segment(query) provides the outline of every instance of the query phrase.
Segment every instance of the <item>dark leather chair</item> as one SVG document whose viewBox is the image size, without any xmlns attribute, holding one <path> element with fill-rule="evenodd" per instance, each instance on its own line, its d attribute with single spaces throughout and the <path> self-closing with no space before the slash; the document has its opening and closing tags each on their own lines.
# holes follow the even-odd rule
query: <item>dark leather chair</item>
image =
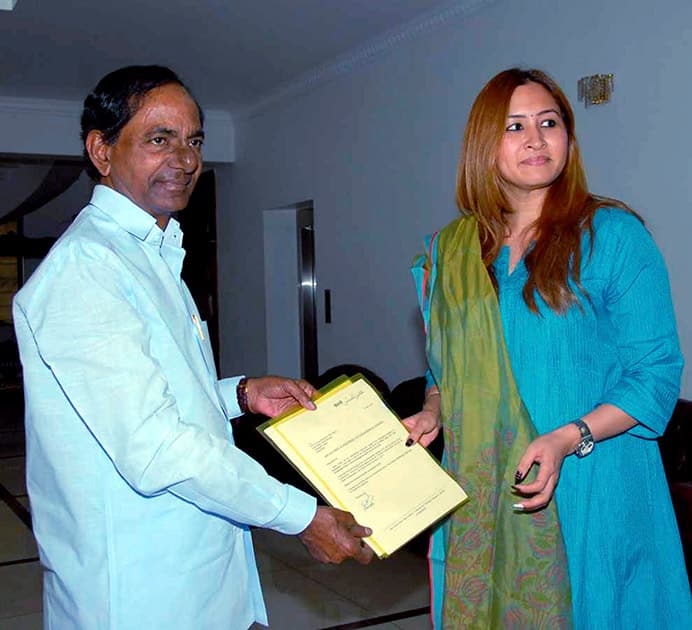
<svg viewBox="0 0 692 630">
<path fill-rule="evenodd" d="M 692 456 L 690 452 L 692 448 L 692 401 L 679 399 L 664 435 L 659 440 L 661 453 L 681 536 L 687 566 L 688 576 L 692 576 Z"/>
</svg>

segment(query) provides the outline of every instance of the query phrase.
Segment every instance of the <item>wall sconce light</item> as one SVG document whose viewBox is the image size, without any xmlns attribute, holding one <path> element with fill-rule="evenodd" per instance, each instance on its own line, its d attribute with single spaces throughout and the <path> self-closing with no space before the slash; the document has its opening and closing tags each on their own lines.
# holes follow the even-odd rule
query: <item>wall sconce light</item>
<svg viewBox="0 0 692 630">
<path fill-rule="evenodd" d="M 586 108 L 592 105 L 604 104 L 610 101 L 611 95 L 614 90 L 614 76 L 611 72 L 610 74 L 598 74 L 585 77 L 578 80 L 578 99 L 584 102 Z"/>
<path fill-rule="evenodd" d="M 12 11 L 17 3 L 17 0 L 0 0 L 0 10 Z"/>
</svg>

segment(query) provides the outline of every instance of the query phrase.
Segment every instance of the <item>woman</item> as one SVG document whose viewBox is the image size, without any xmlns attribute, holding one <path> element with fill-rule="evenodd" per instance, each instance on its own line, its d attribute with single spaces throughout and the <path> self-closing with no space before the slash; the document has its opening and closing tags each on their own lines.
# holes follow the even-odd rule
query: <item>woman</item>
<svg viewBox="0 0 692 630">
<path fill-rule="evenodd" d="M 426 324 L 429 386 L 423 411 L 405 420 L 412 441 L 429 444 L 442 426 L 445 434 L 445 465 L 474 499 L 453 514 L 434 534 L 430 551 L 435 627 L 467 628 L 667 628 L 692 627 L 692 605 L 677 527 L 655 437 L 662 434 L 677 399 L 682 365 L 666 270 L 661 256 L 640 218 L 620 202 L 589 194 L 574 131 L 573 112 L 564 94 L 551 78 L 537 70 L 510 69 L 495 76 L 478 95 L 469 116 L 458 174 L 457 202 L 463 216 L 427 241 L 427 253 L 413 265 Z"/>
</svg>

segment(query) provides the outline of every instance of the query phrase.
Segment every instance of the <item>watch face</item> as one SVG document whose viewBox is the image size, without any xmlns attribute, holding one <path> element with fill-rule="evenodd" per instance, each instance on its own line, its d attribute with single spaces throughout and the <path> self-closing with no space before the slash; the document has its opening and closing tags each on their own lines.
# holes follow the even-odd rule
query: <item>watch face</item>
<svg viewBox="0 0 692 630">
<path fill-rule="evenodd" d="M 592 439 L 583 439 L 579 444 L 576 450 L 576 454 L 580 457 L 583 457 L 591 453 L 594 447 L 594 443 Z"/>
</svg>

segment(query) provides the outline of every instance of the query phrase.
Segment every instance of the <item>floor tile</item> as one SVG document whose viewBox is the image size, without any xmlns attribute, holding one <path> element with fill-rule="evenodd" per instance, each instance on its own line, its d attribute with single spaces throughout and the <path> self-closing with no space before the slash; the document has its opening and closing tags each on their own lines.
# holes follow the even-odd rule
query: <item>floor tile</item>
<svg viewBox="0 0 692 630">
<path fill-rule="evenodd" d="M 32 614 L 9 618 L 0 618 L 0 630 L 43 630 L 43 617 L 42 613 L 34 613 Z"/>
<path fill-rule="evenodd" d="M 255 547 L 256 564 L 261 577 L 266 574 L 270 574 L 278 571 L 282 571 L 290 568 L 290 566 L 288 565 L 279 558 Z"/>
<path fill-rule="evenodd" d="M 38 556 L 37 547 L 32 533 L 16 515 L 9 508 L 5 503 L 0 502 L 0 563 L 9 561 L 20 560 Z"/>
<path fill-rule="evenodd" d="M 382 615 L 426 607 L 429 603 L 428 571 L 426 560 L 401 549 L 391 557 L 383 560 L 374 559 L 370 565 L 364 566 L 354 562 L 346 562 L 340 565 L 324 565 L 318 564 L 300 569 L 301 573 L 351 601 L 363 608 L 372 616 Z"/>
<path fill-rule="evenodd" d="M 369 625 L 365 627 L 368 630 L 397 630 L 398 626 L 394 623 L 383 623 L 381 624 Z"/>
<path fill-rule="evenodd" d="M 0 482 L 13 496 L 26 494 L 25 467 L 25 457 L 16 457 L 0 459 Z"/>
<path fill-rule="evenodd" d="M 0 458 L 8 457 L 12 457 L 25 454 L 25 436 L 23 428 L 15 430 L 8 430 L 0 431 Z"/>
<path fill-rule="evenodd" d="M 289 536 L 278 533 L 272 530 L 257 528 L 252 531 L 254 547 L 257 553 L 262 553 L 268 556 L 278 559 L 289 567 L 295 568 L 310 567 L 318 562 L 311 557 L 308 551 L 296 536 Z"/>
<path fill-rule="evenodd" d="M 393 622 L 396 627 L 402 630 L 431 630 L 432 627 L 429 614 L 427 614 L 400 620 Z"/>
<path fill-rule="evenodd" d="M 278 571 L 271 575 L 263 577 L 262 584 L 269 620 L 270 630 L 312 630 L 361 620 L 366 617 L 365 611 L 351 602 L 295 571 L 290 569 L 283 571 Z M 253 628 L 262 628 L 256 623 Z"/>
<path fill-rule="evenodd" d="M 30 614 L 41 613 L 42 609 L 42 569 L 38 562 L 20 564 L 0 567 L 0 628 L 5 628 L 6 619 Z"/>
<path fill-rule="evenodd" d="M 363 619 L 425 607 L 429 604 L 428 572 L 426 559 L 403 549 L 386 560 L 376 560 L 366 567 L 350 560 L 340 565 L 322 564 L 311 558 L 297 538 L 284 536 L 272 531 L 257 529 L 253 533 L 260 571 L 265 585 L 265 575 L 272 571 L 281 572 L 282 566 L 290 566 L 294 572 L 308 578 L 328 591 L 364 610 Z M 428 617 L 424 614 L 421 618 L 392 622 L 395 626 L 384 623 L 380 627 L 396 627 L 402 622 L 412 629 L 429 627 Z M 324 620 L 322 627 L 338 624 Z"/>
</svg>

